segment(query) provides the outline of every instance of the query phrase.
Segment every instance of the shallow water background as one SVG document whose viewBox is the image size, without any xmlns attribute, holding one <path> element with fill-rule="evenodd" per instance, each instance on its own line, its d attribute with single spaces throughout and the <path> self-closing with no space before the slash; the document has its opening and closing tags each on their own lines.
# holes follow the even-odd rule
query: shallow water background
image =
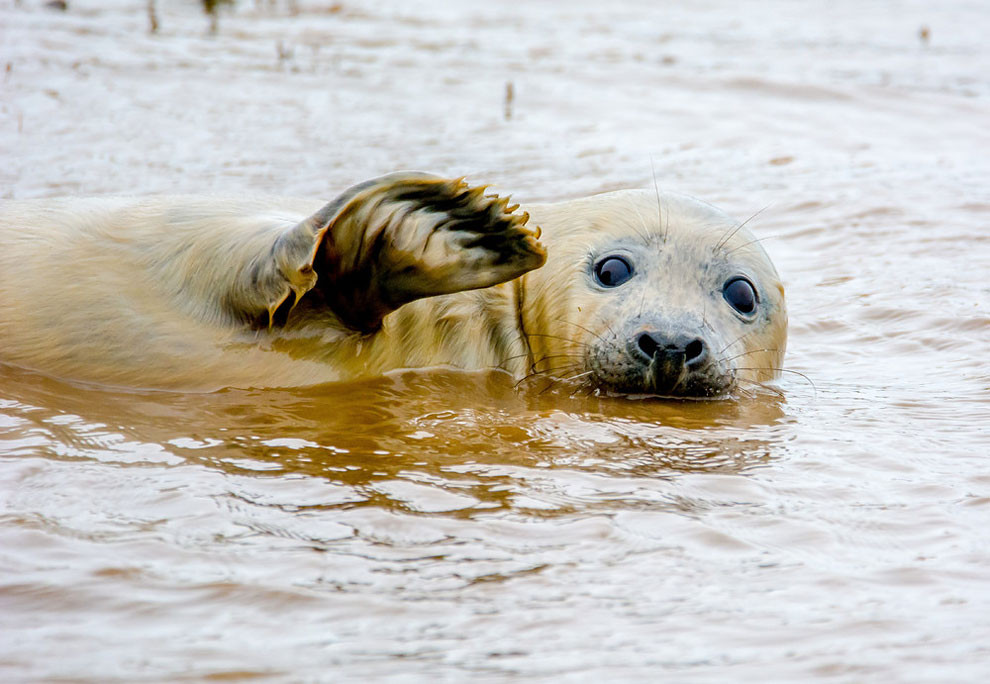
<svg viewBox="0 0 990 684">
<path fill-rule="evenodd" d="M 443 681 L 983 681 L 990 673 L 990 83 L 990 19 L 984 2 L 706 2 L 431 3 L 365 2 L 240 5 L 222 17 L 216 38 L 194 2 L 159 3 L 159 34 L 151 36 L 142 2 L 70 0 L 69 12 L 52 12 L 33 0 L 0 0 L 0 197 L 173 192 L 270 193 L 330 198 L 352 182 L 396 169 L 418 168 L 492 183 L 525 204 L 653 183 L 699 196 L 751 221 L 786 281 L 791 317 L 788 370 L 774 393 L 724 402 L 663 403 L 576 396 L 514 383 L 500 373 L 408 372 L 366 383 L 299 390 L 183 394 L 104 391 L 0 366 L 0 679 L 7 681 L 354 680 Z"/>
</svg>

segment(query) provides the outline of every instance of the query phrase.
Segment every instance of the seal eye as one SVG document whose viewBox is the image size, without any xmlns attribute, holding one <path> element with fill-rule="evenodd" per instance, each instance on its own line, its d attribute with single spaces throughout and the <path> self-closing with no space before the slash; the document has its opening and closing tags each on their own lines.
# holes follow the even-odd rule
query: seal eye
<svg viewBox="0 0 990 684">
<path fill-rule="evenodd" d="M 749 280 L 741 277 L 737 277 L 726 282 L 723 288 L 723 295 L 726 301 L 741 314 L 751 314 L 756 310 L 757 302 L 757 298 L 755 288 Z"/>
<path fill-rule="evenodd" d="M 595 267 L 595 277 L 600 284 L 606 287 L 615 287 L 624 283 L 632 276 L 632 268 L 626 259 L 616 256 L 609 256 L 598 262 Z"/>
</svg>

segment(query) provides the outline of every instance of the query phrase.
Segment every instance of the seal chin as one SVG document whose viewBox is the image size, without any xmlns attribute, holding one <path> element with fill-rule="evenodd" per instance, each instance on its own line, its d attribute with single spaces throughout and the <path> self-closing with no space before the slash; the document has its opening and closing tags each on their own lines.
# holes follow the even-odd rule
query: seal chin
<svg viewBox="0 0 990 684">
<path fill-rule="evenodd" d="M 714 398 L 726 395 L 735 387 L 734 374 L 711 353 L 711 344 L 702 336 L 684 332 L 669 332 L 651 329 L 640 331 L 630 336 L 624 349 L 614 343 L 593 345 L 590 351 L 588 366 L 596 386 L 623 394 L 648 394 L 667 397 L 692 398 Z"/>
</svg>

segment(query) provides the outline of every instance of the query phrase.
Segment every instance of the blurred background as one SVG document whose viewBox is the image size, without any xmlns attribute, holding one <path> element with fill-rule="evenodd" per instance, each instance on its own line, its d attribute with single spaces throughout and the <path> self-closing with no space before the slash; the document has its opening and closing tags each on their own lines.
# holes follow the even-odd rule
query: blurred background
<svg viewBox="0 0 990 684">
<path fill-rule="evenodd" d="M 326 195 L 351 182 L 399 168 L 416 168 L 492 181 L 527 200 L 572 197 L 615 187 L 650 185 L 654 166 L 659 182 L 750 213 L 771 202 L 785 205 L 799 193 L 888 193 L 933 165 L 965 191 L 980 189 L 968 154 L 985 133 L 979 113 L 987 93 L 984 8 L 980 2 L 956 2 L 937 8 L 922 2 L 756 2 L 742 6 L 710 1 L 683 3 L 618 2 L 605 8 L 594 2 L 456 3 L 258 1 L 214 2 L 215 31 L 202 3 L 73 0 L 63 12 L 41 2 L 3 0 L 3 48 L 3 196 L 210 191 Z"/>
</svg>

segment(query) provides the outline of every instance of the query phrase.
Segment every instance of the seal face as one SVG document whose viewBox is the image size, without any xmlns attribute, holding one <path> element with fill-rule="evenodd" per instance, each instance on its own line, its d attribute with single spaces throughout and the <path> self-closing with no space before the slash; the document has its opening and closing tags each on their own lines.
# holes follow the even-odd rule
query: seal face
<svg viewBox="0 0 990 684">
<path fill-rule="evenodd" d="M 703 398 L 715 397 L 777 376 L 786 346 L 786 312 L 782 287 L 772 263 L 749 230 L 714 207 L 685 196 L 641 191 L 623 191 L 556 205 L 530 207 L 534 220 L 542 226 L 550 255 L 546 267 L 523 276 L 532 304 L 524 314 L 524 325 L 533 349 L 532 372 L 575 380 L 587 386 L 617 393 Z"/>
</svg>

